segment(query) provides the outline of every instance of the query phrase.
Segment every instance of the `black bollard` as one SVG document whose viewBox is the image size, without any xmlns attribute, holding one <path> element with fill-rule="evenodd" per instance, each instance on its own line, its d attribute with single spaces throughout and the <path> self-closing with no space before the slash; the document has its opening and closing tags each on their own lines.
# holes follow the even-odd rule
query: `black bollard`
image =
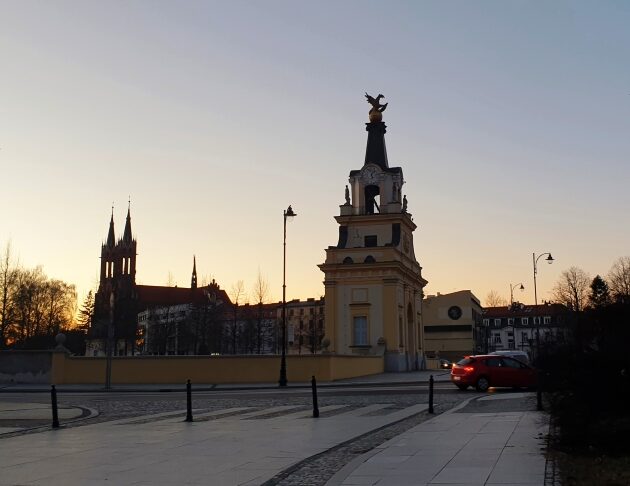
<svg viewBox="0 0 630 486">
<path fill-rule="evenodd" d="M 191 380 L 189 379 L 188 378 L 186 386 L 187 398 L 187 412 L 185 421 L 188 422 L 193 422 L 192 409 L 191 385 Z"/>
<path fill-rule="evenodd" d="M 434 413 L 433 400 L 433 394 L 434 380 L 433 375 L 430 375 L 429 384 L 429 400 L 428 413 L 432 414 Z"/>
<path fill-rule="evenodd" d="M 319 410 L 318 405 L 317 394 L 316 381 L 315 376 L 312 376 L 311 384 L 312 388 L 313 404 L 313 417 L 318 419 L 319 415 Z"/>
<path fill-rule="evenodd" d="M 537 411 L 543 411 L 542 394 L 542 379 L 543 374 L 539 372 L 538 375 L 538 382 L 536 387 L 537 395 Z"/>
<path fill-rule="evenodd" d="M 56 390 L 55 385 L 51 385 L 51 391 L 52 413 L 52 428 L 59 428 L 60 424 L 59 425 L 58 413 L 57 394 Z"/>
</svg>

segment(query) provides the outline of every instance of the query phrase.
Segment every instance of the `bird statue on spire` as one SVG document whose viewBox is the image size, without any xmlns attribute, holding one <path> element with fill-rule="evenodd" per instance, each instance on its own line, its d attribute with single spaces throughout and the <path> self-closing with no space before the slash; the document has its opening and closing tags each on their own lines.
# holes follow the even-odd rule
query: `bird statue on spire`
<svg viewBox="0 0 630 486">
<path fill-rule="evenodd" d="M 371 96 L 366 92 L 365 96 L 367 100 L 372 106 L 369 112 L 369 117 L 371 122 L 376 122 L 382 120 L 382 112 L 387 108 L 388 102 L 383 105 L 380 104 L 380 99 L 384 97 L 384 95 L 380 94 L 375 98 Z"/>
</svg>

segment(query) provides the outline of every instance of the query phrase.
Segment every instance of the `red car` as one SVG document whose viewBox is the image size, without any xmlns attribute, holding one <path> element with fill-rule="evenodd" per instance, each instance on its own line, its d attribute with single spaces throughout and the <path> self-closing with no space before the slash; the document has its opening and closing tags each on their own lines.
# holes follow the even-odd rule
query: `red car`
<svg viewBox="0 0 630 486">
<path fill-rule="evenodd" d="M 478 391 L 486 392 L 489 387 L 534 387 L 537 383 L 537 370 L 528 365 L 510 357 L 494 355 L 481 355 L 477 356 L 468 356 L 452 366 L 451 375 L 451 380 L 459 389 L 464 390 L 471 386 L 475 386 Z"/>
</svg>

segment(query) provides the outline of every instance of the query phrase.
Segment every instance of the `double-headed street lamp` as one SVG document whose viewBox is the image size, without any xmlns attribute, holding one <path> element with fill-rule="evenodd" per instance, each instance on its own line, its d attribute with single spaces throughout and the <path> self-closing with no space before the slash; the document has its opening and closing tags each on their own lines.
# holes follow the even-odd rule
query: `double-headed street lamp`
<svg viewBox="0 0 630 486">
<path fill-rule="evenodd" d="M 283 280 L 282 303 L 282 333 L 281 362 L 280 369 L 279 386 L 283 387 L 287 386 L 286 361 L 287 334 L 286 330 L 286 227 L 287 219 L 290 220 L 297 215 L 290 205 L 283 213 Z"/>
<path fill-rule="evenodd" d="M 511 283 L 510 286 L 510 305 L 512 305 L 514 301 L 513 296 L 513 290 L 519 286 L 519 290 L 523 291 L 525 289 L 522 283 L 521 283 L 513 285 Z"/>
</svg>

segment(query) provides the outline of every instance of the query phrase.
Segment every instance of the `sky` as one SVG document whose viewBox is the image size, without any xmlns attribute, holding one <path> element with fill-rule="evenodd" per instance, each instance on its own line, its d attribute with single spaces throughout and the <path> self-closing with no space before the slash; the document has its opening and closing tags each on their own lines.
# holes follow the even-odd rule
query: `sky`
<svg viewBox="0 0 630 486">
<path fill-rule="evenodd" d="M 80 299 L 97 284 L 101 243 L 106 239 L 112 205 L 117 237 L 121 236 L 130 199 L 133 232 L 138 241 L 137 282 L 143 284 L 189 286 L 194 254 L 200 280 L 213 278 L 228 291 L 241 279 L 252 303 L 258 273 L 269 282 L 271 302 L 282 299 L 282 212 L 290 204 L 298 215 L 287 227 L 287 299 L 323 296 L 324 249 L 337 243 L 337 216 L 350 170 L 360 169 L 364 163 L 368 106 L 363 93 L 384 94 L 389 166 L 402 166 L 409 211 L 418 225 L 413 243 L 431 294 L 469 289 L 483 301 L 492 289 L 508 300 L 510 284 L 524 283 L 525 291 L 515 291 L 515 300 L 534 303 L 532 255 L 551 252 L 555 260 L 551 266 L 539 261 L 538 300 L 552 299 L 551 290 L 563 270 L 576 265 L 592 275 L 607 273 L 616 258 L 630 254 L 630 163 L 630 3 L 623 1 L 557 1 L 553 2 L 489 1 L 264 1 L 0 1 L 0 7 L 0 245 L 10 244 L 14 255 L 25 268 L 41 265 L 48 276 L 76 284 Z"/>
</svg>

